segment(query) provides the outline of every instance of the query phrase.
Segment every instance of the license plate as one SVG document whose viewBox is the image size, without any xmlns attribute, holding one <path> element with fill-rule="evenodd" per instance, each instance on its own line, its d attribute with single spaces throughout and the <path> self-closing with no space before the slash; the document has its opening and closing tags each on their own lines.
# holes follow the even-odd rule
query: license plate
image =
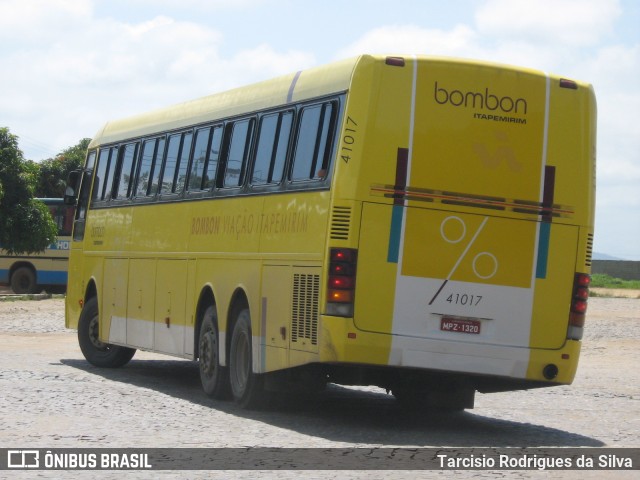
<svg viewBox="0 0 640 480">
<path fill-rule="evenodd" d="M 459 318 L 455 317 L 445 317 L 447 316 L 441 318 L 441 324 L 440 329 L 443 331 L 455 332 L 471 334 L 480 334 L 481 322 L 477 320 Z"/>
</svg>

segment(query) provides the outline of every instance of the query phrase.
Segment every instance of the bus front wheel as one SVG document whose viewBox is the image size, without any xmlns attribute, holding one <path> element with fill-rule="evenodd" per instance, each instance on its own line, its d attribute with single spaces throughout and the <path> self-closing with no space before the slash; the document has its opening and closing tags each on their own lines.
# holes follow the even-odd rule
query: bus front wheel
<svg viewBox="0 0 640 480">
<path fill-rule="evenodd" d="M 258 408 L 265 405 L 268 399 L 264 390 L 264 377 L 254 373 L 252 367 L 253 360 L 252 349 L 252 345 L 251 322 L 249 310 L 245 308 L 239 312 L 232 334 L 230 350 L 230 382 L 232 394 L 234 399 L 237 404 L 244 408 Z"/>
<path fill-rule="evenodd" d="M 31 294 L 36 293 L 37 289 L 36 278 L 35 272 L 30 268 L 26 266 L 21 266 L 15 270 L 11 276 L 10 282 L 12 290 L 17 294 Z"/>
<path fill-rule="evenodd" d="M 199 339 L 199 368 L 201 381 L 204 391 L 210 396 L 217 399 L 224 399 L 229 398 L 229 374 L 228 369 L 221 366 L 219 356 L 219 338 L 217 322 L 217 314 L 215 306 L 211 305 L 206 310 L 204 314 L 200 330 Z"/>
<path fill-rule="evenodd" d="M 83 354 L 88 362 L 98 367 L 115 368 L 120 367 L 129 362 L 135 353 L 135 349 L 110 344 L 102 342 L 99 338 L 99 314 L 97 298 L 94 297 L 88 300 L 83 307 L 78 324 L 78 338 L 80 347 Z"/>
</svg>

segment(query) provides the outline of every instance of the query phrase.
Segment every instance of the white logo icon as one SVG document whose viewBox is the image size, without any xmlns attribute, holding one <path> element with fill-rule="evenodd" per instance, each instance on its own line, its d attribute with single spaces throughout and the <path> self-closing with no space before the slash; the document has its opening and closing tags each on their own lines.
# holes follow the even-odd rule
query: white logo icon
<svg viewBox="0 0 640 480">
<path fill-rule="evenodd" d="M 39 450 L 8 450 L 7 455 L 7 468 L 21 468 L 25 469 L 32 468 L 39 468 Z"/>
</svg>

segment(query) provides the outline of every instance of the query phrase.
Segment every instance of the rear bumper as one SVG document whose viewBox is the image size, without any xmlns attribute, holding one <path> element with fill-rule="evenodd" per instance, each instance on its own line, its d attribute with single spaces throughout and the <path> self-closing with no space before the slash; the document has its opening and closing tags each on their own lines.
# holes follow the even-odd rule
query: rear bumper
<svg viewBox="0 0 640 480">
<path fill-rule="evenodd" d="M 541 382 L 551 384 L 568 384 L 573 381 L 576 371 L 582 342 L 569 340 L 559 349 L 551 350 L 468 343 L 439 340 L 375 333 L 358 330 L 350 318 L 322 316 L 322 332 L 323 338 L 320 361 L 330 363 L 345 363 L 413 369 L 436 372 L 449 372 L 453 373 Z M 549 372 L 558 371 L 554 378 L 549 378 Z M 557 368 L 546 368 L 553 365 Z"/>
</svg>

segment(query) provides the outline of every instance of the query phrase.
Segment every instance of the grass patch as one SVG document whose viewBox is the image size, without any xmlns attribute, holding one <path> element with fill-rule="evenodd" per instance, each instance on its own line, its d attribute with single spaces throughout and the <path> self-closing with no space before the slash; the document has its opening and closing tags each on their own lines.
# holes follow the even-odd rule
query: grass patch
<svg viewBox="0 0 640 480">
<path fill-rule="evenodd" d="M 591 287 L 598 288 L 625 289 L 640 289 L 640 280 L 625 280 L 617 278 L 612 277 L 606 274 L 592 274 Z"/>
</svg>

